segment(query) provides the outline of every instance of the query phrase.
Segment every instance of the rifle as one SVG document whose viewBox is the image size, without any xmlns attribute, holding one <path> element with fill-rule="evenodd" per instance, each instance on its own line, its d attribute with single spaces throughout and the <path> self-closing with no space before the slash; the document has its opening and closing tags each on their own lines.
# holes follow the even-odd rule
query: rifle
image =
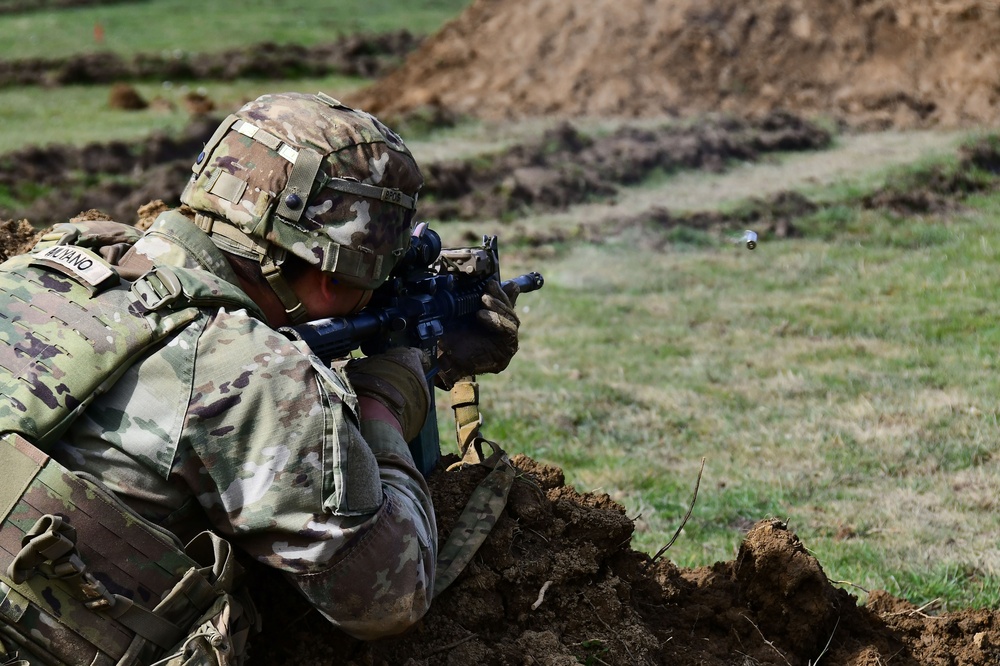
<svg viewBox="0 0 1000 666">
<path fill-rule="evenodd" d="M 428 384 L 432 388 L 428 416 L 419 435 L 408 444 L 418 468 L 425 476 L 435 468 L 440 457 L 440 444 L 433 387 L 436 373 L 437 345 L 444 332 L 482 308 L 481 298 L 489 281 L 501 279 L 497 236 L 485 236 L 480 247 L 442 248 L 441 237 L 422 222 L 414 229 L 410 247 L 394 268 L 386 282 L 375 290 L 368 305 L 358 313 L 347 316 L 321 319 L 290 327 L 292 334 L 307 344 L 315 355 L 327 364 L 347 356 L 358 348 L 368 357 L 399 346 L 416 347 L 426 352 L 433 365 L 427 373 Z M 541 274 L 533 272 L 508 280 L 518 285 L 522 293 L 539 290 L 545 282 Z"/>
</svg>

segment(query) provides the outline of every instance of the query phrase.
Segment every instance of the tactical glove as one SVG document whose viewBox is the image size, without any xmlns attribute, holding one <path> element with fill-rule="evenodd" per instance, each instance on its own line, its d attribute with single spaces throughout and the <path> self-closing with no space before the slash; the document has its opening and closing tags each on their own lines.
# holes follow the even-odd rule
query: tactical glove
<svg viewBox="0 0 1000 666">
<path fill-rule="evenodd" d="M 513 281 L 503 289 L 498 281 L 492 280 L 487 283 L 482 299 L 483 306 L 469 324 L 457 326 L 447 331 L 439 342 L 439 352 L 438 356 L 439 370 L 436 383 L 443 388 L 450 389 L 459 378 L 486 373 L 498 373 L 505 369 L 518 349 L 518 330 L 520 323 L 514 308 L 520 289 Z"/>
<path fill-rule="evenodd" d="M 430 404 L 430 395 L 422 363 L 423 355 L 419 350 L 411 348 L 395 348 L 375 356 L 353 359 L 346 364 L 345 371 L 358 397 L 369 397 L 383 404 L 397 420 L 407 442 L 415 438 L 424 424 Z"/>
</svg>

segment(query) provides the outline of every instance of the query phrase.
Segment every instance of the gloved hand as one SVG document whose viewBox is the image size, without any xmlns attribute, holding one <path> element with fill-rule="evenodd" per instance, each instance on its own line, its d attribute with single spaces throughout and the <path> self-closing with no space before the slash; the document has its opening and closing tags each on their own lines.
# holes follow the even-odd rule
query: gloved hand
<svg viewBox="0 0 1000 666">
<path fill-rule="evenodd" d="M 391 349 L 379 355 L 351 360 L 344 367 L 345 372 L 358 397 L 369 397 L 383 404 L 398 421 L 407 443 L 418 435 L 426 418 L 430 402 L 430 394 L 423 367 L 423 353 L 416 349 L 403 347 Z"/>
<path fill-rule="evenodd" d="M 439 342 L 438 364 L 440 368 L 435 383 L 448 390 L 462 377 L 488 373 L 498 373 L 505 369 L 518 349 L 518 330 L 520 322 L 514 308 L 520 289 L 513 281 L 502 289 L 498 280 L 488 282 L 482 298 L 483 308 L 478 311 L 471 323 L 448 330 Z"/>
</svg>

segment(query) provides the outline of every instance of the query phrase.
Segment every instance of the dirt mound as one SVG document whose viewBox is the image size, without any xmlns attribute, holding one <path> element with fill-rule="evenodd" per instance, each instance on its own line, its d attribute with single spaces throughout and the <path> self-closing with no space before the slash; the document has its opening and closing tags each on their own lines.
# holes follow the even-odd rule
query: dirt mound
<svg viewBox="0 0 1000 666">
<path fill-rule="evenodd" d="M 457 581 L 437 599 L 429 614 L 413 630 L 398 638 L 362 643 L 330 629 L 325 620 L 273 579 L 259 600 L 263 609 L 278 609 L 255 644 L 250 664 L 408 664 L 412 665 L 633 664 L 728 666 L 735 664 L 782 664 L 790 666 L 824 663 L 853 666 L 900 665 L 988 664 L 1000 654 L 1000 612 L 972 611 L 933 617 L 884 593 L 874 593 L 867 607 L 858 607 L 856 597 L 831 585 L 820 564 L 780 520 L 761 520 L 748 532 L 734 560 L 696 569 L 681 569 L 664 559 L 655 561 L 628 548 L 633 523 L 607 495 L 580 494 L 565 485 L 561 471 L 518 455 L 513 462 L 520 472 L 503 515 L 477 557 Z M 446 535 L 483 471 L 470 469 L 438 474 L 430 479 L 442 535 Z"/>
<path fill-rule="evenodd" d="M 123 83 L 118 83 L 113 86 L 109 92 L 108 105 L 110 108 L 120 110 L 140 110 L 148 108 L 149 104 L 133 86 Z"/>
<path fill-rule="evenodd" d="M 1000 15 L 991 1 L 927 2 L 920 0 L 765 0 L 749 3 L 738 0 L 596 0 L 585 4 L 546 0 L 479 0 L 411 55 L 403 67 L 351 98 L 352 102 L 383 116 L 403 115 L 430 104 L 489 119 L 530 116 L 623 116 L 692 115 L 713 111 L 764 113 L 781 107 L 800 114 L 832 116 L 865 128 L 991 125 L 1000 120 L 998 101 Z"/>
<path fill-rule="evenodd" d="M 99 209 L 121 222 L 133 224 L 137 221 L 137 209 L 151 200 L 161 199 L 178 206 L 180 193 L 190 176 L 190 165 L 221 119 L 204 116 L 193 121 L 182 135 L 155 134 L 140 143 L 117 141 L 74 147 L 60 145 L 32 146 L 0 156 L 0 187 L 19 204 L 0 208 L 0 219 L 26 218 L 39 228 L 65 221 L 81 210 Z"/>
<path fill-rule="evenodd" d="M 831 229 L 818 231 L 806 220 L 832 206 L 848 205 L 868 210 L 883 210 L 899 216 L 943 216 L 963 211 L 967 197 L 1000 189 L 1000 144 L 995 137 L 988 136 L 959 149 L 956 164 L 936 165 L 890 175 L 885 184 L 873 191 L 835 202 L 816 202 L 799 192 L 783 190 L 767 196 L 750 198 L 734 209 L 679 212 L 660 206 L 654 206 L 636 214 L 613 214 L 566 228 L 531 228 L 519 224 L 515 234 L 536 253 L 545 257 L 553 247 L 570 240 L 601 244 L 629 230 L 646 229 L 650 247 L 662 247 L 680 242 L 716 244 L 722 236 L 734 241 L 733 232 L 751 228 L 763 239 L 772 240 L 835 231 Z"/>
<path fill-rule="evenodd" d="M 0 262 L 4 261 L 10 257 L 27 251 L 36 240 L 37 236 L 35 228 L 26 220 L 0 220 Z"/>
<path fill-rule="evenodd" d="M 626 126 L 606 136 L 589 137 L 567 121 L 542 135 L 538 141 L 513 147 L 489 160 L 462 160 L 434 163 L 424 166 L 426 183 L 422 193 L 421 216 L 438 221 L 502 218 L 529 209 L 536 211 L 564 210 L 574 204 L 614 197 L 619 186 L 636 185 L 655 171 L 666 173 L 682 170 L 722 171 L 735 162 L 755 162 L 764 154 L 780 151 L 820 150 L 829 146 L 833 137 L 823 129 L 789 114 L 778 112 L 750 120 L 717 117 L 690 127 L 639 128 Z"/>
</svg>

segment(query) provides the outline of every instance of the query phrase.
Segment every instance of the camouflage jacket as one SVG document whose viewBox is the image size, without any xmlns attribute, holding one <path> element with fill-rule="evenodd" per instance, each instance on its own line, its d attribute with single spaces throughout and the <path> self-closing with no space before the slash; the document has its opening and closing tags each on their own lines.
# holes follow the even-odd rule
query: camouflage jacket
<svg viewBox="0 0 1000 666">
<path fill-rule="evenodd" d="M 92 473 L 142 515 L 187 539 L 208 525 L 262 563 L 282 571 L 331 622 L 356 638 L 369 639 L 401 632 L 425 614 L 432 597 L 436 551 L 436 529 L 429 491 L 399 433 L 379 421 L 359 421 L 356 395 L 342 374 L 323 366 L 302 343 L 292 341 L 242 309 L 208 311 L 128 369 L 110 391 L 98 397 L 50 453 L 67 468 Z M 118 262 L 131 275 L 162 265 L 204 269 L 236 285 L 238 281 L 223 256 L 205 234 L 179 212 L 167 212 Z"/>
</svg>

